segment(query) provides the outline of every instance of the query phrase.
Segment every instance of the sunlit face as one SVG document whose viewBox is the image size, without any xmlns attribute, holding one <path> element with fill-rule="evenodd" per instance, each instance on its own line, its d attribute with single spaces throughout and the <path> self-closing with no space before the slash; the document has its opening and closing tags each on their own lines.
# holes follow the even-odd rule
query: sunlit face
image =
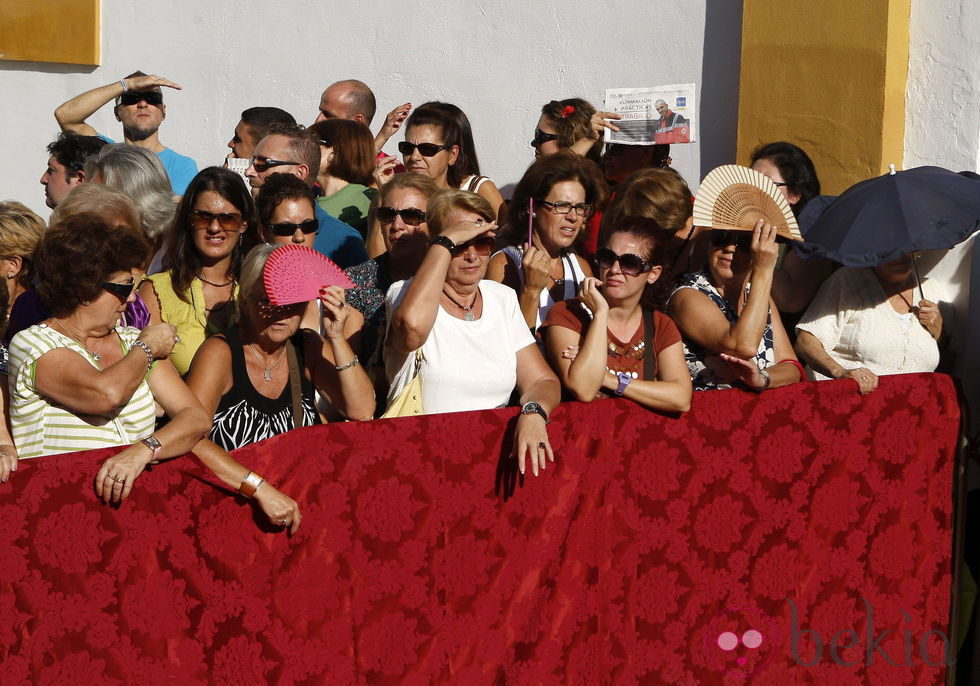
<svg viewBox="0 0 980 686">
<path fill-rule="evenodd" d="M 238 158 L 247 159 L 251 158 L 254 152 L 256 143 L 250 128 L 241 120 L 236 127 L 232 138 L 226 145 L 231 149 L 233 157 Z"/>
<path fill-rule="evenodd" d="M 426 220 L 417 226 L 412 226 L 404 221 L 401 215 L 397 215 L 390 223 L 381 222 L 382 233 L 386 248 L 393 259 L 401 259 L 401 256 L 415 254 L 426 249 L 429 236 L 428 226 Z M 383 206 L 390 207 L 396 210 L 417 209 L 423 212 L 427 210 L 427 197 L 420 191 L 413 188 L 397 188 L 384 194 Z"/>
<path fill-rule="evenodd" d="M 192 210 L 216 215 L 237 214 L 239 218 L 238 227 L 230 230 L 222 227 L 219 219 L 215 218 L 204 228 L 194 228 L 193 224 L 186 228 L 192 232 L 194 246 L 205 262 L 215 263 L 230 256 L 234 250 L 240 235 L 247 227 L 247 221 L 241 221 L 241 210 L 215 191 L 202 191 L 195 199 Z"/>
<path fill-rule="evenodd" d="M 414 149 L 410 155 L 403 155 L 404 164 L 407 170 L 421 173 L 429 177 L 441 187 L 448 187 L 447 175 L 449 167 L 455 164 L 458 157 L 459 149 L 458 145 L 446 150 L 441 150 L 431 157 L 424 157 L 418 149 Z M 440 126 L 426 125 L 414 125 L 406 130 L 405 140 L 416 145 L 424 143 L 442 145 L 446 143 Z"/>
<path fill-rule="evenodd" d="M 48 158 L 46 170 L 40 179 L 40 183 L 45 187 L 45 203 L 50 208 L 54 208 L 61 202 L 71 189 L 82 182 L 83 174 L 77 174 L 71 177 L 67 177 L 67 169 L 53 155 Z"/>
<path fill-rule="evenodd" d="M 104 323 L 106 330 L 114 328 L 119 322 L 128 304 L 136 300 L 136 288 L 142 276 L 142 272 L 138 270 L 127 271 L 121 270 L 110 274 L 106 280 L 110 283 L 125 285 L 134 284 L 127 298 L 103 288 L 97 297 L 84 306 L 89 314 L 93 314 L 93 319 Z"/>
<path fill-rule="evenodd" d="M 166 115 L 166 108 L 165 104 L 155 105 L 149 104 L 144 99 L 132 105 L 126 105 L 120 104 L 115 107 L 115 113 L 117 120 L 121 122 L 123 126 L 125 137 L 128 141 L 141 141 L 153 135 L 159 128 Z"/>
<path fill-rule="evenodd" d="M 284 306 L 275 306 L 270 303 L 266 292 L 262 284 L 258 282 L 245 304 L 245 322 L 251 331 L 252 336 L 258 339 L 277 343 L 281 343 L 292 337 L 298 329 L 307 305 L 306 301 Z"/>
<path fill-rule="evenodd" d="M 314 244 L 317 232 L 304 233 L 300 225 L 311 220 L 316 220 L 315 211 L 311 203 L 305 199 L 286 199 L 279 203 L 274 210 L 266 228 L 266 236 L 267 242 L 278 245 L 292 244 L 303 245 L 312 249 Z M 271 230 L 271 225 L 283 225 L 290 224 L 294 225 L 292 233 L 286 236 L 278 235 Z"/>
<path fill-rule="evenodd" d="M 338 118 L 341 119 L 350 119 L 349 93 L 347 89 L 340 85 L 334 84 L 326 89 L 321 96 L 318 113 L 314 123 L 330 119 Z"/>
<path fill-rule="evenodd" d="M 662 265 L 654 265 L 649 270 L 633 275 L 624 272 L 622 264 L 618 260 L 609 265 L 600 265 L 597 275 L 603 285 L 603 294 L 620 300 L 630 298 L 642 292 L 646 285 L 656 282 L 662 271 Z M 628 232 L 620 231 L 610 235 L 605 247 L 619 256 L 636 255 L 644 260 L 648 260 L 653 248 L 648 239 Z"/>
<path fill-rule="evenodd" d="M 453 257 L 447 271 L 446 282 L 455 288 L 475 286 L 485 276 L 489 262 L 490 256 L 489 252 L 484 255 L 473 245 Z M 482 221 L 486 223 L 485 219 L 475 212 L 463 210 L 457 210 L 447 217 L 445 224 L 449 226 L 461 221 L 470 222 Z M 489 231 L 482 235 L 493 237 L 493 232 Z"/>
<path fill-rule="evenodd" d="M 535 202 L 535 217 L 534 221 L 535 235 L 545 249 L 552 253 L 572 246 L 589 217 L 581 216 L 574 209 L 566 214 L 560 214 L 545 205 Z M 567 202 L 573 205 L 586 203 L 586 192 L 581 183 L 576 180 L 568 180 L 555 183 L 543 199 L 548 203 Z"/>
<path fill-rule="evenodd" d="M 256 146 L 253 153 L 253 162 L 246 170 L 245 175 L 251 187 L 253 197 L 257 197 L 259 190 L 268 176 L 277 173 L 291 173 L 305 181 L 309 168 L 299 160 L 294 157 L 289 143 L 289 139 L 284 136 L 274 134 L 264 137 Z M 263 161 L 267 159 L 295 162 L 292 164 L 272 166 L 260 171 L 255 166 L 255 160 Z"/>
<path fill-rule="evenodd" d="M 535 158 L 552 155 L 560 151 L 560 149 L 557 138 L 540 144 L 535 150 Z M 546 115 L 542 113 L 535 127 L 545 133 L 557 135 L 558 132 L 553 120 Z"/>
<path fill-rule="evenodd" d="M 752 164 L 752 169 L 770 178 L 778 187 L 780 191 L 791 206 L 796 204 L 800 199 L 800 194 L 790 191 L 778 167 L 769 158 L 761 158 Z"/>
</svg>

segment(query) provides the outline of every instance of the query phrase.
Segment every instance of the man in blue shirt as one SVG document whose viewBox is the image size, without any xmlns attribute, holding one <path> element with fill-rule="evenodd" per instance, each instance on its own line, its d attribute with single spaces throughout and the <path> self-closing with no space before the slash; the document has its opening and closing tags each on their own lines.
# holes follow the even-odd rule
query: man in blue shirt
<svg viewBox="0 0 980 686">
<path fill-rule="evenodd" d="M 291 173 L 312 187 L 319 169 L 320 161 L 320 150 L 319 143 L 308 130 L 298 125 L 274 124 L 269 127 L 267 135 L 258 142 L 254 149 L 252 163 L 245 172 L 251 186 L 253 197 L 257 197 L 259 190 L 268 176 L 277 173 Z M 327 214 L 317 205 L 314 211 L 320 226 L 313 247 L 344 269 L 364 262 L 368 259 L 363 239 L 358 232 L 347 224 Z"/>
<path fill-rule="evenodd" d="M 62 130 L 83 135 L 100 135 L 85 120 L 110 101 L 115 99 L 114 112 L 117 120 L 122 123 L 125 142 L 149 149 L 158 155 L 169 177 L 175 195 L 182 196 L 188 184 L 198 171 L 197 166 L 193 159 L 179 154 L 164 146 L 159 140 L 158 130 L 166 115 L 166 107 L 163 103 L 162 87 L 181 89 L 179 85 L 162 77 L 137 71 L 123 79 L 85 92 L 60 105 L 55 112 L 55 116 Z M 101 136 L 111 142 L 109 138 Z"/>
</svg>

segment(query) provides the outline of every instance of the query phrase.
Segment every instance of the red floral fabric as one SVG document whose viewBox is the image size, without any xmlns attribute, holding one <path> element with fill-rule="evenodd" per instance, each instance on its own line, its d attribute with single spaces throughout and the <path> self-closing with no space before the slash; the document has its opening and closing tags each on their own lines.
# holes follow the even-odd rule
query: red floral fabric
<svg viewBox="0 0 980 686">
<path fill-rule="evenodd" d="M 100 505 L 90 483 L 109 450 L 24 461 L 0 493 L 0 678 L 3 684 L 607 684 L 745 684 L 863 684 L 939 684 L 944 680 L 943 651 L 950 609 L 952 481 L 959 412 L 952 381 L 941 375 L 884 376 L 876 392 L 860 397 L 852 381 L 800 384 L 755 395 L 734 390 L 696 394 L 691 412 L 678 418 L 649 412 L 624 399 L 561 405 L 549 429 L 558 458 L 540 477 L 516 481 L 508 451 L 514 409 L 304 428 L 237 452 L 237 458 L 299 501 L 304 516 L 300 534 L 291 538 L 269 527 L 254 505 L 227 492 L 191 456 L 167 463 L 140 477 L 130 499 L 120 509 Z"/>
</svg>

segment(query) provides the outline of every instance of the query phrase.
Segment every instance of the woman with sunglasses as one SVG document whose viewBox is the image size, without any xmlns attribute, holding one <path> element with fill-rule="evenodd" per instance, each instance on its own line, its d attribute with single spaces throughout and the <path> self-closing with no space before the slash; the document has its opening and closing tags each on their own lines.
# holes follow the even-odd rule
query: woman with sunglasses
<svg viewBox="0 0 980 686">
<path fill-rule="evenodd" d="M 139 291 L 148 308 L 151 323 L 168 322 L 177 328 L 179 339 L 171 358 L 179 373 L 186 374 L 197 349 L 208 335 L 225 329 L 236 320 L 234 303 L 242 261 L 249 250 L 260 241 L 253 200 L 241 177 L 229 170 L 219 167 L 208 167 L 195 176 L 178 206 L 174 222 L 166 238 L 168 270 L 151 276 Z"/>
<path fill-rule="evenodd" d="M 406 122 L 405 140 L 399 143 L 398 148 L 402 155 L 406 170 L 420 173 L 432 179 L 440 189 L 455 189 L 477 193 L 489 202 L 495 213 L 503 211 L 505 207 L 503 198 L 494 183 L 487 177 L 481 175 L 470 123 L 465 114 L 455 105 L 439 102 L 428 102 L 415 109 Z M 395 158 L 387 158 L 379 161 L 382 173 L 387 173 L 387 168 L 394 170 Z"/>
<path fill-rule="evenodd" d="M 507 405 L 516 384 L 523 409 L 517 423 L 513 450 L 523 474 L 527 458 L 536 476 L 553 457 L 545 425 L 548 415 L 559 402 L 560 386 L 527 329 L 512 290 L 493 281 L 483 280 L 495 241 L 494 211 L 486 200 L 472 193 L 460 191 L 441 191 L 429 201 L 427 213 L 429 231 L 434 237 L 414 278 L 393 284 L 388 293 L 389 328 L 385 345 L 385 360 L 391 385 L 389 405 L 415 378 L 417 351 L 421 351 L 422 402 L 425 414 L 498 408 Z"/>
<path fill-rule="evenodd" d="M 106 460 L 95 479 L 95 491 L 102 500 L 117 502 L 129 495 L 135 480 L 151 461 L 184 455 L 205 435 L 211 422 L 167 358 L 175 342 L 175 328 L 169 324 L 155 324 L 140 330 L 118 325 L 126 304 L 135 298 L 135 286 L 149 252 L 149 244 L 136 228 L 112 226 L 96 213 L 78 213 L 47 230 L 37 250 L 38 291 L 51 317 L 19 333 L 12 341 L 9 382 L 11 392 L 10 421 L 14 440 L 21 458 L 120 446 L 130 446 Z M 171 419 L 165 426 L 155 431 L 155 403 L 161 406 Z"/>
<path fill-rule="evenodd" d="M 606 186 L 596 165 L 568 151 L 537 159 L 527 170 L 515 190 L 510 206 L 510 223 L 507 233 L 510 245 L 492 257 L 487 277 L 511 287 L 517 292 L 521 310 L 527 326 L 536 331 L 554 303 L 575 297 L 583 280 L 593 275 L 589 264 L 575 252 L 575 245 L 588 220 L 590 213 L 604 204 L 606 197 Z"/>
<path fill-rule="evenodd" d="M 599 164 L 604 129 L 619 131 L 618 127 L 607 120 L 612 119 L 617 120 L 622 118 L 620 114 L 605 112 L 598 112 L 590 103 L 580 98 L 572 98 L 559 101 L 553 100 L 543 106 L 531 144 L 537 158 L 548 156 L 563 150 L 569 150 L 594 162 Z"/>
<path fill-rule="evenodd" d="M 376 189 L 369 187 L 373 182 L 376 155 L 373 135 L 366 125 L 353 120 L 335 118 L 324 120 L 311 125 L 309 130 L 319 140 L 321 159 L 317 180 L 324 194 L 317 201 L 321 209 L 331 216 L 351 226 L 364 238 L 367 234 L 369 209 L 372 201 L 377 193 Z"/>
<path fill-rule="evenodd" d="M 751 230 L 711 230 L 707 266 L 699 272 L 683 275 L 670 297 L 667 310 L 683 334 L 687 364 L 696 390 L 709 390 L 736 386 L 759 392 L 802 380 L 802 369 L 770 295 L 777 256 L 777 228 L 760 219 Z"/>
<path fill-rule="evenodd" d="M 652 409 L 684 412 L 690 408 L 692 385 L 685 361 L 681 336 L 672 320 L 650 306 L 658 299 L 653 290 L 662 274 L 663 232 L 651 219 L 627 217 L 611 227 L 604 244 L 595 254 L 599 278 L 586 278 L 577 299 L 563 301 L 552 307 L 542 328 L 548 358 L 569 394 L 579 401 L 588 402 L 597 397 L 624 396 Z"/>
</svg>

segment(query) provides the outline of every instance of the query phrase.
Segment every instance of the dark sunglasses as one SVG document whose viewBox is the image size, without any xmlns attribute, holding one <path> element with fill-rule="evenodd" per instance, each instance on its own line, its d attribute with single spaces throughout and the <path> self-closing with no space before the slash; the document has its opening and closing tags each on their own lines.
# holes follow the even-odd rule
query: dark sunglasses
<svg viewBox="0 0 980 686">
<path fill-rule="evenodd" d="M 227 231 L 231 231 L 238 230 L 242 224 L 242 217 L 240 213 L 213 213 L 201 210 L 192 210 L 190 217 L 190 223 L 193 228 L 197 230 L 204 230 L 210 227 L 216 219 L 221 229 Z"/>
<path fill-rule="evenodd" d="M 133 277 L 128 283 L 122 284 L 108 281 L 101 284 L 102 288 L 123 300 L 125 300 L 129 298 L 137 284 L 135 277 Z"/>
<path fill-rule="evenodd" d="M 386 224 L 393 222 L 397 216 L 400 216 L 403 222 L 409 226 L 418 226 L 426 221 L 426 215 L 424 211 L 416 208 L 408 208 L 400 210 L 390 207 L 382 206 L 377 208 L 376 215 L 380 222 Z"/>
<path fill-rule="evenodd" d="M 734 245 L 738 248 L 744 249 L 751 247 L 752 237 L 752 232 L 742 231 L 721 230 L 715 229 L 710 232 L 710 241 L 712 246 L 717 247 L 726 247 L 729 245 Z"/>
<path fill-rule="evenodd" d="M 496 245 L 496 239 L 492 236 L 479 236 L 456 246 L 452 253 L 454 257 L 464 253 L 472 246 L 480 257 L 485 257 L 490 255 Z"/>
<path fill-rule="evenodd" d="M 611 268 L 614 263 L 618 262 L 622 273 L 628 276 L 636 276 L 652 269 L 652 265 L 639 255 L 630 253 L 619 255 L 607 248 L 602 248 L 597 251 L 595 255 L 595 262 L 600 270 Z"/>
<path fill-rule="evenodd" d="M 563 215 L 568 215 L 573 209 L 578 216 L 586 216 L 591 212 L 592 206 L 587 203 L 572 204 L 572 203 L 565 201 L 552 202 L 541 200 L 539 203 L 546 207 L 556 214 Z"/>
<path fill-rule="evenodd" d="M 317 232 L 319 228 L 319 224 L 318 220 L 314 218 L 298 223 L 285 223 L 269 224 L 268 228 L 274 235 L 282 237 L 292 236 L 298 228 L 305 234 L 309 234 Z"/>
<path fill-rule="evenodd" d="M 163 97 L 162 93 L 151 91 L 142 91 L 140 92 L 130 91 L 122 94 L 119 98 L 119 104 L 126 106 L 135 105 L 144 100 L 149 106 L 159 106 L 163 104 Z"/>
<path fill-rule="evenodd" d="M 544 143 L 558 139 L 558 135 L 547 133 L 537 128 L 536 129 L 531 144 L 532 148 L 537 148 Z"/>
<path fill-rule="evenodd" d="M 299 162 L 278 160 L 261 156 L 255 156 L 252 161 L 252 165 L 258 173 L 263 173 L 269 169 L 275 167 L 289 165 L 296 165 L 300 164 Z"/>
<path fill-rule="evenodd" d="M 444 150 L 448 150 L 452 146 L 445 144 L 425 143 L 415 144 L 407 141 L 403 141 L 398 144 L 398 151 L 405 156 L 410 156 L 416 148 L 423 157 L 432 157 Z"/>
</svg>

